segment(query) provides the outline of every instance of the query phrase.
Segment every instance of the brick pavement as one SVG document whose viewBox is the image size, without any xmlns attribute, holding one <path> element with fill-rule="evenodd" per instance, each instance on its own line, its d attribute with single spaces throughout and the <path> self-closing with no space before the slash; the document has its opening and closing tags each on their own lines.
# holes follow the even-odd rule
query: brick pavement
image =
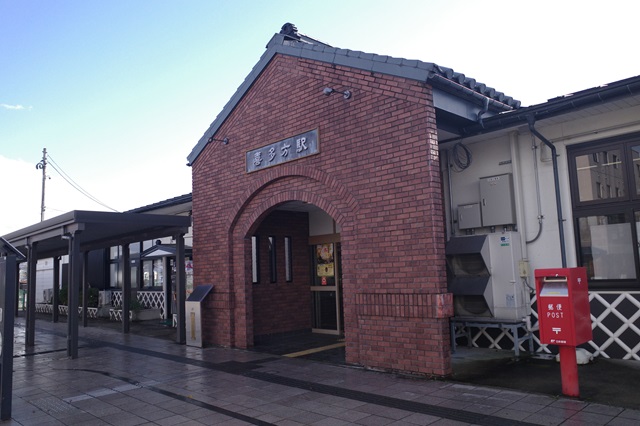
<svg viewBox="0 0 640 426">
<path fill-rule="evenodd" d="M 204 349 L 182 346 L 169 340 L 131 334 L 125 336 L 116 330 L 94 327 L 80 328 L 79 359 L 68 359 L 66 352 L 66 324 L 38 320 L 36 326 L 36 346 L 27 350 L 24 346 L 24 319 L 17 318 L 13 386 L 12 420 L 2 423 L 10 425 L 282 425 L 524 425 L 529 424 L 552 425 L 634 425 L 640 423 L 640 411 L 532 393 L 437 380 L 418 379 L 348 367 L 240 350 L 213 347 Z"/>
</svg>

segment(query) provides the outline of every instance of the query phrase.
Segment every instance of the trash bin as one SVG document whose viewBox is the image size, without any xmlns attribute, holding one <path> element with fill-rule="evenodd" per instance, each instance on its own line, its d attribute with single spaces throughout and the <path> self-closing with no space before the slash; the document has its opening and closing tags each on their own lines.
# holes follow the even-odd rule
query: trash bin
<svg viewBox="0 0 640 426">
<path fill-rule="evenodd" d="M 190 346 L 203 347 L 202 336 L 202 317 L 201 313 L 202 309 L 202 303 L 206 297 L 213 288 L 213 285 L 200 285 L 195 287 L 187 299 L 185 304 L 186 312 L 186 328 L 187 334 L 186 345 Z"/>
</svg>

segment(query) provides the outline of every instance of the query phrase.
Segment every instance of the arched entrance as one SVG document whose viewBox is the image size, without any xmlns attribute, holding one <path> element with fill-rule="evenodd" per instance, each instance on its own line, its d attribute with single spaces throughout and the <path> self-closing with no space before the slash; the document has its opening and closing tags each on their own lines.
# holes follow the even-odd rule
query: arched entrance
<svg viewBox="0 0 640 426">
<path fill-rule="evenodd" d="M 258 344 L 277 339 L 281 342 L 289 338 L 298 341 L 300 336 L 312 333 L 341 337 L 344 333 L 342 290 L 342 267 L 340 227 L 330 215 L 315 205 L 299 201 L 288 201 L 275 206 L 255 223 L 247 237 L 250 241 L 251 305 L 254 343 Z"/>
</svg>

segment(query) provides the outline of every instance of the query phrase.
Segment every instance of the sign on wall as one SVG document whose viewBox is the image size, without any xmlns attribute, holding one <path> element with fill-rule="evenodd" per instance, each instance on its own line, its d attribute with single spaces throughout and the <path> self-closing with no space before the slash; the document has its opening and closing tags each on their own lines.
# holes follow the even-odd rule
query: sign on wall
<svg viewBox="0 0 640 426">
<path fill-rule="evenodd" d="M 246 153 L 246 170 L 248 173 L 319 153 L 318 134 L 318 129 L 314 130 L 285 139 L 257 149 L 252 150 Z"/>
</svg>

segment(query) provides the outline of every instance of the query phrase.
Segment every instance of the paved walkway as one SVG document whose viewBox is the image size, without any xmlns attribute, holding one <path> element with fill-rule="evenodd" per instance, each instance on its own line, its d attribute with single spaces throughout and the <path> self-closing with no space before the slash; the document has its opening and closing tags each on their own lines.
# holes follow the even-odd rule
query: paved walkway
<svg viewBox="0 0 640 426">
<path fill-rule="evenodd" d="M 131 334 L 124 335 L 115 330 L 94 327 L 80 328 L 79 359 L 71 360 L 66 357 L 66 324 L 38 320 L 36 326 L 36 347 L 24 350 L 24 319 L 17 318 L 14 362 L 12 420 L 1 423 L 12 425 L 294 425 L 497 425 L 640 425 L 640 411 L 499 388 L 474 386 L 445 381 L 424 380 L 254 352 L 219 348 L 202 349 L 178 345 L 169 340 Z"/>
</svg>

